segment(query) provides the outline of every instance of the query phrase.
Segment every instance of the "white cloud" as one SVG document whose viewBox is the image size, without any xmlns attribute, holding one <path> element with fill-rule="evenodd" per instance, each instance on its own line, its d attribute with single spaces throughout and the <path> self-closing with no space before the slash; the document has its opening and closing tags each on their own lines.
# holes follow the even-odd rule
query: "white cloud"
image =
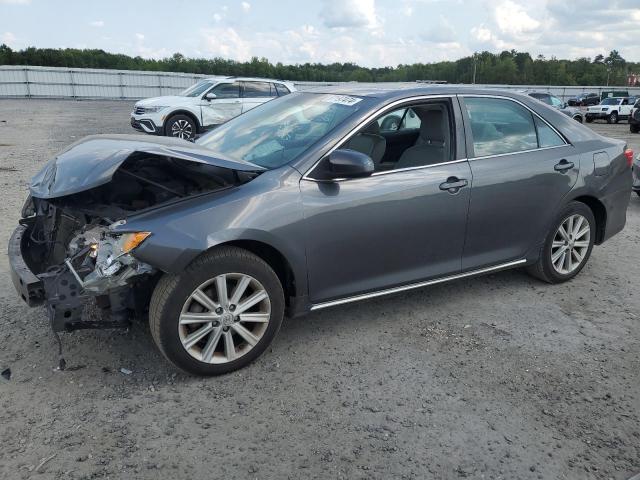
<svg viewBox="0 0 640 480">
<path fill-rule="evenodd" d="M 451 43 L 456 41 L 458 37 L 454 28 L 448 20 L 442 15 L 440 15 L 438 22 L 431 28 L 422 33 L 421 37 L 426 41 L 434 43 Z"/>
<path fill-rule="evenodd" d="M 16 39 L 15 35 L 11 32 L 5 32 L 0 35 L 0 43 L 7 44 L 7 45 L 14 44 L 16 40 Z"/>
<path fill-rule="evenodd" d="M 248 13 L 251 8 L 251 4 L 245 1 L 243 1 L 242 3 L 241 1 L 241 6 L 242 10 L 246 13 L 247 11 Z"/>
<path fill-rule="evenodd" d="M 135 36 L 137 40 L 141 41 L 145 39 L 145 35 L 141 33 L 135 33 Z"/>
<path fill-rule="evenodd" d="M 534 32 L 540 28 L 541 23 L 537 20 L 531 17 L 524 7 L 510 0 L 506 0 L 495 7 L 494 13 L 497 25 L 502 33 L 515 37 L 532 32 Z"/>
<path fill-rule="evenodd" d="M 322 9 L 319 16 L 323 19 L 324 25 L 330 28 L 342 28 L 359 27 L 374 28 L 378 26 L 379 22 L 375 8 L 374 0 L 324 0 Z"/>
<path fill-rule="evenodd" d="M 90 26 L 100 28 L 104 26 L 105 24 L 105 22 L 101 20 L 96 20 L 89 23 Z"/>
<path fill-rule="evenodd" d="M 27 5 L 31 3 L 31 0 L 0 0 L 0 4 L 4 4 L 23 5 Z"/>
<path fill-rule="evenodd" d="M 217 13 L 213 15 L 213 18 L 215 22 L 220 22 L 222 20 L 222 16 L 219 14 Z"/>
<path fill-rule="evenodd" d="M 214 57 L 220 57 L 243 61 L 250 60 L 253 52 L 250 44 L 245 35 L 240 35 L 233 27 L 219 27 L 221 28 L 203 29 L 201 32 L 201 49 L 204 53 Z"/>
</svg>

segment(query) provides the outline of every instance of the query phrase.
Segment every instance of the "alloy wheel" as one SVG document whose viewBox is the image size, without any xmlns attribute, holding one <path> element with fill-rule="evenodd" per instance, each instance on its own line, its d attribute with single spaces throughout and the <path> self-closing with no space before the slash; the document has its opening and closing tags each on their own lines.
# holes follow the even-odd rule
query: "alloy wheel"
<svg viewBox="0 0 640 480">
<path fill-rule="evenodd" d="M 172 136 L 188 140 L 193 137 L 193 128 L 192 124 L 188 121 L 183 119 L 179 119 L 174 122 L 171 126 L 171 132 Z"/>
<path fill-rule="evenodd" d="M 565 219 L 560 225 L 553 239 L 551 250 L 551 262 L 556 272 L 563 275 L 567 275 L 573 272 L 581 266 L 585 259 L 589 249 L 591 234 L 589 222 L 585 217 L 579 214 L 574 214 Z"/>
<path fill-rule="evenodd" d="M 266 332 L 271 316 L 271 304 L 268 293 L 261 283 L 250 275 L 238 273 L 228 273 L 214 277 L 201 285 L 193 291 L 184 304 L 178 321 L 179 337 L 185 350 L 195 359 L 208 364 L 223 364 L 236 360 L 250 351 L 260 340 Z"/>
</svg>

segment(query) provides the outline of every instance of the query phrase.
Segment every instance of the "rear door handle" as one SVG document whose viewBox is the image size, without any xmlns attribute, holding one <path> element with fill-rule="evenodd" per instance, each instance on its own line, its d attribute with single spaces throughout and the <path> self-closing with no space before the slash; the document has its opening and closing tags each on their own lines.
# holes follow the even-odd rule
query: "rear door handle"
<svg viewBox="0 0 640 480">
<path fill-rule="evenodd" d="M 456 193 L 462 188 L 468 186 L 468 181 L 465 179 L 460 179 L 457 177 L 448 177 L 447 180 L 439 185 L 440 190 L 447 191 L 452 194 Z"/>
<path fill-rule="evenodd" d="M 561 172 L 564 172 L 573 168 L 575 163 L 567 161 L 566 159 L 562 159 L 559 163 L 554 166 L 554 170 Z"/>
</svg>

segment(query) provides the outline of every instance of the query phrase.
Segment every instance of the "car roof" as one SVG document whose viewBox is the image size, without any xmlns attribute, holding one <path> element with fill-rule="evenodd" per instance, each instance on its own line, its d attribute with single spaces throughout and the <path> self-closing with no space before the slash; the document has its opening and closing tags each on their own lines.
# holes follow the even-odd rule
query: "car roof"
<svg viewBox="0 0 640 480">
<path fill-rule="evenodd" d="M 209 77 L 202 80 L 208 80 L 218 82 L 222 80 L 245 81 L 252 81 L 273 82 L 287 84 L 291 84 L 291 82 L 283 80 L 269 78 L 253 77 L 224 76 L 219 76 L 215 77 Z"/>
<path fill-rule="evenodd" d="M 513 98 L 531 98 L 526 94 L 510 90 L 502 90 L 498 88 L 483 87 L 455 84 L 434 84 L 426 85 L 422 84 L 392 83 L 368 84 L 348 83 L 350 84 L 339 84 L 305 89 L 303 93 L 314 93 L 344 95 L 349 95 L 387 100 L 399 99 L 416 96 L 447 95 L 486 95 L 503 96 Z"/>
</svg>

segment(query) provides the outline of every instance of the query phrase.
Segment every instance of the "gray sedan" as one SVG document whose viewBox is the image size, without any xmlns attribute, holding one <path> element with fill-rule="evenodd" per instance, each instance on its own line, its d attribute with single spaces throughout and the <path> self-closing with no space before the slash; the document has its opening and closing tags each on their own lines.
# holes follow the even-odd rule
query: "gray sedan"
<svg viewBox="0 0 640 480">
<path fill-rule="evenodd" d="M 265 104 L 226 123 L 193 144 L 179 139 L 119 135 L 87 137 L 65 149 L 33 178 L 20 222 L 9 243 L 13 281 L 20 296 L 31 306 L 45 305 L 54 331 L 127 326 L 131 318 L 148 316 L 154 341 L 165 356 L 178 367 L 197 375 L 221 374 L 242 367 L 263 353 L 275 336 L 285 315 L 294 316 L 325 308 L 509 268 L 525 267 L 532 275 L 550 284 L 570 280 L 584 268 L 593 248 L 623 229 L 632 185 L 631 154 L 622 141 L 601 137 L 553 108 L 522 94 L 448 86 L 386 89 L 382 86 L 337 88 L 292 94 Z M 104 315 L 88 320 L 82 312 L 88 303 L 96 303 Z"/>
</svg>

